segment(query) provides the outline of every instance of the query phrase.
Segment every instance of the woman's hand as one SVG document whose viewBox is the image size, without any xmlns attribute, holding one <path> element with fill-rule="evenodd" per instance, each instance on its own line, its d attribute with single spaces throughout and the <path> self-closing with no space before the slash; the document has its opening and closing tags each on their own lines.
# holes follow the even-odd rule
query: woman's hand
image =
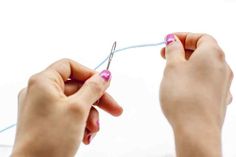
<svg viewBox="0 0 236 157">
<path fill-rule="evenodd" d="M 233 74 L 230 68 L 225 61 L 224 53 L 213 37 L 205 34 L 181 33 L 175 33 L 175 35 L 171 34 L 166 37 L 167 43 L 166 48 L 162 49 L 161 54 L 167 61 L 160 89 L 160 100 L 163 111 L 166 117 L 170 123 L 175 133 L 177 156 L 182 157 L 206 157 L 204 156 L 210 157 L 221 156 L 221 130 L 224 120 L 227 105 L 231 103 L 232 99 L 230 92 L 230 87 L 233 76 Z"/>
<path fill-rule="evenodd" d="M 28 87 L 22 90 L 19 95 L 19 107 L 16 137 L 12 157 L 23 157 L 70 157 L 74 156 L 82 140 L 85 144 L 89 144 L 99 130 L 99 116 L 98 112 L 94 106 L 96 105 L 106 111 L 115 116 L 119 116 L 122 112 L 122 108 L 117 103 L 109 94 L 105 93 L 105 90 L 109 87 L 111 75 L 109 71 L 104 71 L 100 74 L 79 64 L 74 61 L 67 59 L 63 59 L 53 64 L 43 71 L 31 77 L 28 84 Z"/>
</svg>

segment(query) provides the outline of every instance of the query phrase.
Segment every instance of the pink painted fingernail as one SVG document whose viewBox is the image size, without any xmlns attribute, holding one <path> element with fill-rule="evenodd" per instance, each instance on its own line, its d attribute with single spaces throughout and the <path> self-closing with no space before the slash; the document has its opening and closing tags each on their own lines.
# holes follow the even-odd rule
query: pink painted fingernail
<svg viewBox="0 0 236 157">
<path fill-rule="evenodd" d="M 100 72 L 100 74 L 99 74 L 105 81 L 109 81 L 111 78 L 111 72 L 107 70 L 102 70 L 104 71 Z"/>
<path fill-rule="evenodd" d="M 168 45 L 173 42 L 176 41 L 174 34 L 168 34 L 165 39 L 166 43 L 166 45 Z"/>
<path fill-rule="evenodd" d="M 99 120 L 97 120 L 96 123 L 99 128 L 100 125 Z"/>
<path fill-rule="evenodd" d="M 88 137 L 88 139 L 89 145 L 94 137 L 93 133 L 92 135 L 91 133 Z"/>
</svg>

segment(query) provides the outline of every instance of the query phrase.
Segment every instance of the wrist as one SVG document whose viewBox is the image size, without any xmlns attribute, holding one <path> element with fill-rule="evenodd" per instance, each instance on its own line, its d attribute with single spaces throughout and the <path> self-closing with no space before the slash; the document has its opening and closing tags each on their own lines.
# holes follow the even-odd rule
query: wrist
<svg viewBox="0 0 236 157">
<path fill-rule="evenodd" d="M 10 157 L 30 157 L 32 155 L 28 149 L 29 148 L 14 146 Z M 37 155 L 35 155 L 33 156 L 37 157 Z"/>
<path fill-rule="evenodd" d="M 200 157 L 209 157 L 207 156 L 216 157 L 221 157 L 222 153 L 221 146 L 221 131 L 218 127 L 214 127 L 210 125 L 203 124 L 199 125 L 193 124 L 191 125 L 187 125 L 183 127 L 176 127 L 174 130 L 175 139 L 176 147 L 177 157 L 183 157 L 187 156 L 196 157 L 202 156 Z"/>
<path fill-rule="evenodd" d="M 27 157 L 24 152 L 21 152 L 13 150 L 10 156 L 11 157 Z"/>
</svg>

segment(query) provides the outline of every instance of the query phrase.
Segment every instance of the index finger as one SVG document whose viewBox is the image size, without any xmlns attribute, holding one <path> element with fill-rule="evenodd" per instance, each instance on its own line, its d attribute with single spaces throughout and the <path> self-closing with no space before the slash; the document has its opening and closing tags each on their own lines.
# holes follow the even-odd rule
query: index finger
<svg viewBox="0 0 236 157">
<path fill-rule="evenodd" d="M 94 105 L 98 106 L 98 107 L 114 116 L 120 116 L 123 111 L 122 107 L 118 104 L 112 96 L 105 92 L 105 93 Z M 65 95 L 69 96 L 74 94 L 75 93 L 82 87 L 83 83 L 78 81 L 70 80 L 71 81 L 67 81 L 65 85 L 65 89 L 64 91 Z"/>
<path fill-rule="evenodd" d="M 184 46 L 185 50 L 189 50 L 194 51 L 194 50 L 203 46 L 216 45 L 218 45 L 216 40 L 211 36 L 207 34 L 194 33 L 184 32 L 178 32 L 174 33 L 180 40 Z"/>
<path fill-rule="evenodd" d="M 84 82 L 86 80 L 96 73 L 97 72 L 84 66 L 70 59 L 62 59 L 58 61 L 57 61 L 49 66 L 44 72 L 46 72 L 49 79 L 56 81 L 63 89 L 66 81 L 71 79 Z"/>
<path fill-rule="evenodd" d="M 77 62 L 70 59 L 63 59 L 56 62 L 49 66 L 46 70 L 53 70 L 58 73 L 62 77 L 63 81 L 67 81 L 69 78 L 74 79 L 80 81 L 84 81 L 86 80 L 94 74 L 95 74 L 95 71 L 84 66 L 78 63 Z"/>
</svg>

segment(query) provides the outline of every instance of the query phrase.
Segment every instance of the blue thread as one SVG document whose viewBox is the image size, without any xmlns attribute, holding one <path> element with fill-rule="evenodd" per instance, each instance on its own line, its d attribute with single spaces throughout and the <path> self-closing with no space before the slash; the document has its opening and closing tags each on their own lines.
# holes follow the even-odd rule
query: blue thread
<svg viewBox="0 0 236 157">
<path fill-rule="evenodd" d="M 136 48 L 148 47 L 152 47 L 162 45 L 166 43 L 165 41 L 161 42 L 152 44 L 148 44 L 136 45 L 123 48 L 115 50 L 114 54 L 115 53 L 120 52 L 126 50 Z M 109 56 L 108 56 L 98 64 L 94 69 L 95 70 L 96 70 L 101 66 L 108 60 Z M 0 129 L 0 133 L 1 133 L 12 128 L 16 126 L 16 124 L 13 124 L 9 126 L 1 130 Z"/>
<path fill-rule="evenodd" d="M 0 144 L 0 147 L 3 148 L 11 148 L 13 146 L 9 145 Z"/>
<path fill-rule="evenodd" d="M 0 129 L 0 133 L 1 133 L 16 126 L 16 124 L 13 124 L 1 130 Z"/>
<path fill-rule="evenodd" d="M 152 44 L 148 44 L 136 45 L 123 48 L 115 50 L 115 52 L 113 53 L 115 53 L 126 50 L 136 48 L 149 47 L 158 46 L 166 43 L 164 40 L 163 42 Z M 94 69 L 95 70 L 96 70 L 108 60 L 109 56 L 108 56 L 98 64 Z"/>
</svg>

